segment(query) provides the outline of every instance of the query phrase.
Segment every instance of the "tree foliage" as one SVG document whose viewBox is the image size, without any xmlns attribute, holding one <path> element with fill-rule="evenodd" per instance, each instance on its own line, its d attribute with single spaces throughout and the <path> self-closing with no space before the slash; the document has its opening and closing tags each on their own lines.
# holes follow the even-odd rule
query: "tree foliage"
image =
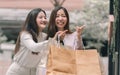
<svg viewBox="0 0 120 75">
<path fill-rule="evenodd" d="M 85 1 L 85 6 L 81 9 L 83 10 L 78 11 L 80 10 L 75 10 L 75 11 L 70 13 L 70 19 L 71 25 L 70 25 L 73 30 L 74 30 L 74 26 L 77 26 L 86 25 L 86 26 L 83 33 L 83 39 L 86 39 L 84 40 L 86 48 L 97 48 L 99 50 L 104 48 L 101 47 L 105 47 L 106 43 L 107 45 L 107 40 L 108 36 L 107 29 L 109 22 L 108 23 L 109 9 L 109 0 L 85 0 L 86 2 Z"/>
</svg>

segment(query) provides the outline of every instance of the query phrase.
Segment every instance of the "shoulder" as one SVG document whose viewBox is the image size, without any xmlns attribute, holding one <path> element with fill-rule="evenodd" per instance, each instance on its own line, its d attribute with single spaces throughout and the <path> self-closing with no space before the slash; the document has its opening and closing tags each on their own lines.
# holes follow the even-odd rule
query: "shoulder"
<svg viewBox="0 0 120 75">
<path fill-rule="evenodd" d="M 20 35 L 21 38 L 26 37 L 32 37 L 32 35 L 27 31 L 22 31 L 21 30 Z"/>
<path fill-rule="evenodd" d="M 47 37 L 47 34 L 43 32 L 39 33 L 38 37 L 43 37 L 43 38 Z"/>
<path fill-rule="evenodd" d="M 48 35 L 46 33 L 42 32 L 42 35 L 46 37 Z"/>
</svg>

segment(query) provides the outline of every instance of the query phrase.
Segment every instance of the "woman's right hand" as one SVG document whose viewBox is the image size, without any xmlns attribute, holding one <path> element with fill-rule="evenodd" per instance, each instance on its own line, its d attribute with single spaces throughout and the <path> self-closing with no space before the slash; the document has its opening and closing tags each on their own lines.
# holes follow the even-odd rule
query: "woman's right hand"
<svg viewBox="0 0 120 75">
<path fill-rule="evenodd" d="M 53 39 L 57 39 L 59 36 L 61 41 L 62 40 L 63 40 L 65 35 L 68 30 L 63 30 L 65 31 L 60 31 L 56 32 L 56 33 Z"/>
</svg>

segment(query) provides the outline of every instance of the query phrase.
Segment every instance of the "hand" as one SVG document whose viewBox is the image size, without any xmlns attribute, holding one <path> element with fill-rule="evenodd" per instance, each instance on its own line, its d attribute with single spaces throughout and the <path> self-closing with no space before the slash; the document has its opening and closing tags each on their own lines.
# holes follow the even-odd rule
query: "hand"
<svg viewBox="0 0 120 75">
<path fill-rule="evenodd" d="M 80 38 L 80 34 L 81 35 L 83 30 L 85 27 L 85 25 L 79 26 L 81 27 L 78 26 L 77 25 L 76 30 L 78 38 Z"/>
<path fill-rule="evenodd" d="M 65 35 L 68 30 L 63 30 L 65 31 L 60 31 L 56 32 L 55 37 L 54 35 L 54 39 L 57 39 L 58 35 L 60 38 L 60 40 L 63 40 Z"/>
<path fill-rule="evenodd" d="M 60 37 L 60 40 L 63 40 L 66 34 L 66 32 L 69 30 L 65 30 L 59 33 L 61 34 L 58 34 L 58 37 Z"/>
<path fill-rule="evenodd" d="M 113 15 L 109 15 L 109 18 L 110 22 L 114 22 L 114 16 Z"/>
</svg>

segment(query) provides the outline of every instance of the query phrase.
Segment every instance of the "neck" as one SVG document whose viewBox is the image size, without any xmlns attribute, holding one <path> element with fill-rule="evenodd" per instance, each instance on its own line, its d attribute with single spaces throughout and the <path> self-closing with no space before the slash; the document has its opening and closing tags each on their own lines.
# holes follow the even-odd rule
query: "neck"
<svg viewBox="0 0 120 75">
<path fill-rule="evenodd" d="M 62 28 L 57 29 L 60 31 L 64 31 L 64 29 Z"/>
<path fill-rule="evenodd" d="M 42 32 L 42 29 L 39 29 L 39 32 Z"/>
</svg>

